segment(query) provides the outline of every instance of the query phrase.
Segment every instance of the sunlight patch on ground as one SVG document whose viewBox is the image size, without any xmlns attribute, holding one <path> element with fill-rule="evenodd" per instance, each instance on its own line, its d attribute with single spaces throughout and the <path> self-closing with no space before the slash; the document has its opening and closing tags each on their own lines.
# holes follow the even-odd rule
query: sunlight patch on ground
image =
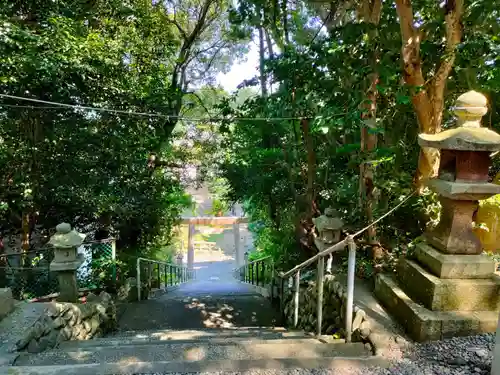
<svg viewBox="0 0 500 375">
<path fill-rule="evenodd" d="M 206 353 L 204 349 L 202 348 L 197 347 L 193 347 L 186 350 L 184 354 L 184 359 L 190 361 L 195 361 L 204 359 L 206 357 Z"/>
<path fill-rule="evenodd" d="M 185 300 L 183 301 L 191 303 L 186 304 L 186 308 L 191 309 L 197 309 L 199 310 L 203 320 L 203 325 L 208 328 L 229 328 L 234 327 L 232 320 L 239 313 L 234 311 L 234 307 L 226 304 L 225 303 L 217 307 L 215 311 L 210 311 L 206 304 L 201 302 L 194 298 L 191 301 Z"/>
<path fill-rule="evenodd" d="M 123 357 L 117 361 L 118 365 L 127 365 L 133 363 L 141 362 L 141 359 L 137 357 Z"/>
</svg>

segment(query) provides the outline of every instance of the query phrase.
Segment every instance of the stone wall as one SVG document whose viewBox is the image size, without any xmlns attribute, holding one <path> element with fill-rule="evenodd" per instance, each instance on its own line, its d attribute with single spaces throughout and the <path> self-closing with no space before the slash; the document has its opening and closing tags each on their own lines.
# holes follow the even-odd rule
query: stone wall
<svg viewBox="0 0 500 375">
<path fill-rule="evenodd" d="M 14 300 L 12 294 L 12 292 L 10 288 L 0 288 L 0 320 L 1 320 L 5 317 L 13 310 L 14 306 Z"/>
<path fill-rule="evenodd" d="M 337 334 L 342 337 L 345 337 L 345 317 L 347 293 L 345 287 L 331 275 L 327 275 L 324 280 L 323 303 L 323 311 L 322 334 L 329 335 Z M 308 332 L 316 332 L 317 316 L 317 287 L 315 281 L 301 282 L 299 298 L 299 322 L 298 327 Z M 370 324 L 367 318 L 365 311 L 354 305 L 353 310 L 353 340 L 358 341 L 368 340 L 371 330 Z M 286 293 L 284 312 L 288 325 L 292 327 L 294 318 L 294 287 Z"/>
<path fill-rule="evenodd" d="M 16 344 L 14 350 L 19 351 L 27 351 L 31 353 L 37 353 L 55 347 L 61 342 L 71 340 L 87 340 L 104 335 L 104 334 L 117 328 L 116 311 L 116 307 L 110 295 L 103 291 L 99 296 L 93 295 L 91 292 L 87 297 L 87 303 L 51 303 L 41 316 L 36 321 Z"/>
</svg>

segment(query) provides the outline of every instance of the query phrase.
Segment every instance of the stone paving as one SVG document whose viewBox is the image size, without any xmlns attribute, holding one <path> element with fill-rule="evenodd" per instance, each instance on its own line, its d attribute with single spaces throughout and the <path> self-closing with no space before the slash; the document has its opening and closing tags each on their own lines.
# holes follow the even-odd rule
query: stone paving
<svg viewBox="0 0 500 375">
<path fill-rule="evenodd" d="M 195 264 L 197 275 L 197 280 L 181 285 L 176 289 L 158 298 L 129 304 L 120 318 L 118 335 L 123 331 L 138 330 L 180 329 L 248 327 L 272 327 L 279 324 L 279 312 L 271 306 L 270 302 L 253 291 L 250 286 L 238 282 L 231 276 L 234 265 L 234 260 L 224 260 L 220 261 L 210 260 L 205 262 L 203 258 Z"/>
</svg>

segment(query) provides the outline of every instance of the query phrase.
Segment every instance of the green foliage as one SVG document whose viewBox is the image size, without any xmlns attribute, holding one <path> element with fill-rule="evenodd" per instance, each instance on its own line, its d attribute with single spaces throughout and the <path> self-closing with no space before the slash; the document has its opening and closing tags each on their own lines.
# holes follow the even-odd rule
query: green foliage
<svg viewBox="0 0 500 375">
<path fill-rule="evenodd" d="M 183 109 L 194 114 L 189 102 L 197 93 L 187 95 L 188 83 L 211 82 L 218 71 L 223 71 L 246 50 L 230 32 L 226 9 L 229 3 L 224 0 L 205 0 L 158 2 L 145 0 L 117 1 L 69 2 L 57 0 L 46 2 L 34 1 L 3 2 L 0 8 L 0 92 L 4 94 L 84 106 L 154 114 L 147 116 L 84 110 L 2 98 L 0 104 L 0 167 L 4 174 L 0 181 L 0 225 L 2 230 L 17 233 L 23 214 L 30 217 L 30 232 L 35 229 L 50 230 L 65 220 L 86 233 L 101 227 L 118 231 L 118 250 L 135 256 L 169 257 L 167 245 L 171 242 L 171 232 L 184 208 L 191 206 L 190 197 L 185 194 L 177 174 L 165 169 L 150 171 L 145 161 L 152 150 L 161 155 L 163 160 L 181 162 L 188 158 L 172 144 L 172 132 Z"/>
<path fill-rule="evenodd" d="M 206 162 L 217 165 L 218 176 L 227 180 L 231 188 L 225 194 L 227 200 L 245 202 L 245 210 L 258 225 L 252 225 L 259 256 L 271 254 L 281 266 L 292 265 L 311 255 L 299 250 L 300 233 L 312 215 L 318 215 L 310 206 L 316 206 L 321 213 L 329 205 L 339 210 L 350 233 L 368 224 L 360 203 L 359 169 L 360 163 L 371 163 L 375 176 L 373 217 L 378 218 L 412 192 L 412 179 L 417 165 L 419 148 L 416 140 L 418 129 L 408 86 L 403 85 L 400 65 L 401 41 L 398 19 L 392 3 L 383 1 L 382 17 L 375 33 L 372 25 L 357 21 L 353 10 L 347 10 L 334 26 L 329 26 L 327 37 L 320 33 L 312 44 L 310 15 L 307 10 L 318 11 L 314 4 L 299 1 L 293 9 L 287 9 L 287 3 L 277 2 L 270 4 L 257 0 L 246 0 L 233 12 L 232 19 L 236 27 L 249 31 L 261 26 L 281 49 L 280 53 L 270 57 L 269 49 L 262 74 L 271 77 L 275 88 L 267 97 L 257 96 L 238 103 L 237 95 L 223 100 L 218 108 L 223 116 L 246 119 L 223 121 L 218 125 L 224 152 Z M 500 85 L 498 52 L 500 40 L 495 34 L 498 24 L 489 12 L 487 1 L 469 4 L 465 16 L 464 42 L 459 46 L 459 55 L 448 80 L 443 125 L 451 123 L 448 109 L 458 94 L 475 87 L 492 97 L 491 111 L 493 118 L 498 120 L 498 100 L 493 100 Z M 434 225 L 438 219 L 440 207 L 435 195 L 427 191 L 423 195 L 411 198 L 403 207 L 377 225 L 377 237 L 390 256 L 386 266 L 391 267 L 399 255 L 407 252 L 413 240 L 423 232 L 427 225 Z M 437 68 L 443 51 L 444 11 L 435 4 L 424 1 L 414 5 L 421 22 L 425 37 L 421 51 L 426 75 Z M 375 70 L 378 78 L 375 126 L 368 131 L 378 137 L 377 147 L 371 152 L 361 151 L 362 117 L 372 74 Z M 359 263 L 363 273 L 370 276 L 376 270 L 369 260 Z M 265 117 L 273 120 L 245 120 Z M 485 21 L 478 22 L 480 12 Z M 288 33 L 290 41 L 283 37 Z"/>
</svg>

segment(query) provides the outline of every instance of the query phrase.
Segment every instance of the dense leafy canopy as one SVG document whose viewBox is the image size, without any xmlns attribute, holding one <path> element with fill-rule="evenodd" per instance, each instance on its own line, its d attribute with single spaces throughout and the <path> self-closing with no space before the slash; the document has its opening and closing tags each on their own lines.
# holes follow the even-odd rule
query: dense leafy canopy
<svg viewBox="0 0 500 375">
<path fill-rule="evenodd" d="M 86 231 L 101 227 L 113 227 L 119 234 L 122 248 L 140 249 L 143 254 L 169 241 L 172 226 L 177 222 L 180 211 L 190 203 L 180 184 L 179 176 L 169 168 L 147 169 L 147 160 L 150 152 L 160 153 L 167 163 L 185 155 L 179 154 L 172 142 L 172 133 L 190 100 L 187 94 L 198 85 L 212 82 L 215 74 L 226 69 L 243 49 L 231 31 L 226 10 L 229 4 L 221 0 L 206 0 L 153 2 L 146 0 L 113 1 L 4 1 L 0 7 L 0 93 L 52 102 L 151 114 L 147 116 L 61 107 L 3 97 L 0 104 L 1 129 L 0 164 L 3 174 L 0 184 L 1 222 L 4 232 L 24 232 L 25 240 L 37 229 L 53 229 L 58 222 L 67 221 Z"/>
<path fill-rule="evenodd" d="M 227 179 L 231 187 L 228 199 L 246 202 L 247 212 L 264 224 L 257 229 L 260 248 L 286 263 L 316 251 L 311 239 L 315 235 L 311 218 L 320 214 L 329 206 L 339 209 L 347 224 L 347 231 L 358 229 L 385 212 L 412 191 L 419 153 L 416 137 L 421 130 L 431 132 L 453 124 L 449 108 L 460 93 L 473 89 L 488 95 L 491 105 L 489 117 L 483 119 L 487 127 L 500 123 L 500 107 L 498 101 L 500 62 L 499 58 L 498 13 L 487 1 L 465 2 L 463 11 L 459 2 L 438 3 L 430 1 L 398 2 L 397 10 L 393 2 L 364 1 L 298 2 L 276 1 L 272 7 L 256 0 L 241 2 L 234 19 L 238 27 L 264 30 L 260 53 L 265 62 L 261 70 L 267 81 L 261 81 L 262 96 L 249 99 L 235 109 L 231 98 L 221 105 L 222 112 L 245 118 L 262 117 L 284 119 L 260 120 L 243 120 L 220 125 L 225 153 L 220 163 L 220 175 Z M 374 238 L 367 238 L 373 256 L 380 259 L 380 251 L 390 258 L 402 250 L 430 224 L 434 223 L 439 213 L 439 204 L 433 195 L 425 190 L 379 226 Z M 405 51 L 401 50 L 403 18 L 412 4 L 414 31 L 423 38 L 412 63 L 422 69 L 425 85 L 419 86 L 402 66 L 406 63 Z M 439 127 L 426 127 L 418 101 L 423 91 L 431 99 L 427 111 L 438 116 L 428 123 Z M 464 33 L 455 46 L 449 47 L 454 36 L 446 27 L 454 25 Z M 320 32 L 314 16 L 318 16 L 326 27 Z M 450 14 L 461 17 L 460 22 L 451 23 Z M 448 65 L 451 69 L 446 77 L 442 73 Z M 439 99 L 441 89 L 444 99 L 441 109 Z M 303 252 L 297 252 L 297 243 L 301 244 Z M 271 84 L 275 91 L 268 94 Z"/>
<path fill-rule="evenodd" d="M 0 165 L 4 173 L 0 183 L 1 227 L 5 231 L 23 232 L 25 245 L 36 225 L 45 231 L 64 219 L 84 229 L 113 226 L 119 233 L 123 247 L 144 254 L 170 242 L 171 230 L 181 211 L 189 204 L 174 166 L 195 165 L 216 193 L 218 209 L 226 209 L 231 202 L 241 201 L 254 223 L 258 247 L 286 265 L 317 251 L 313 244 L 315 230 L 311 220 L 330 206 L 338 209 L 350 232 L 373 220 L 413 190 L 414 183 L 431 174 L 438 160 L 431 152 L 420 152 L 415 138 L 419 132 L 435 132 L 454 123 L 448 110 L 458 94 L 473 88 L 486 94 L 492 104 L 484 125 L 493 127 L 500 122 L 500 47 L 498 11 L 489 1 L 373 0 L 340 1 L 239 0 L 236 6 L 229 0 L 28 1 L 4 1 L 0 7 L 0 94 L 99 108 L 109 108 L 148 115 L 70 108 L 23 101 L 5 96 L 0 99 Z M 439 205 L 433 195 L 419 188 L 421 194 L 368 234 L 366 241 L 373 254 L 397 254 L 439 215 Z M 253 39 L 259 46 L 260 74 L 243 82 L 233 96 L 214 86 L 216 73 L 225 72 L 246 50 L 244 42 Z M 152 151 L 159 157 L 149 165 L 145 162 Z"/>
</svg>

